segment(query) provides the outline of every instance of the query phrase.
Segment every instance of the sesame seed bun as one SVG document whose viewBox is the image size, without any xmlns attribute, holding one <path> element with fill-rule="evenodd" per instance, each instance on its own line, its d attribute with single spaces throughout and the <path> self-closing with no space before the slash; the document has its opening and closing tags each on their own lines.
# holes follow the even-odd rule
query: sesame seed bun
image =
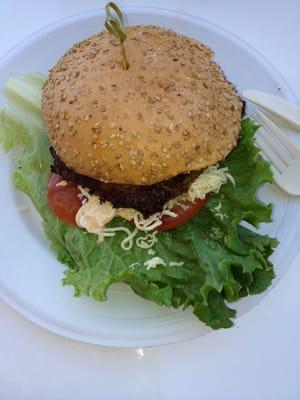
<svg viewBox="0 0 300 400">
<path fill-rule="evenodd" d="M 126 29 L 127 38 L 125 43 L 127 57 L 130 65 L 128 70 L 124 70 L 120 63 L 120 47 L 118 42 L 110 33 L 103 31 L 75 45 L 64 55 L 50 72 L 43 90 L 42 103 L 45 125 L 54 149 L 63 162 L 77 173 L 105 182 L 138 185 L 150 185 L 173 177 L 179 174 L 203 169 L 225 158 L 236 145 L 241 123 L 242 103 L 233 85 L 226 80 L 220 67 L 212 60 L 213 54 L 211 50 L 194 40 L 177 34 L 172 31 L 152 26 L 131 26 Z"/>
</svg>

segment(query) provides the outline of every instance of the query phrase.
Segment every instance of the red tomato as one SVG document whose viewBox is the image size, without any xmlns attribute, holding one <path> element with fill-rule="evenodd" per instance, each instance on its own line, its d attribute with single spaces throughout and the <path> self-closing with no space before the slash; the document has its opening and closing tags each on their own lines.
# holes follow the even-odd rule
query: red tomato
<svg viewBox="0 0 300 400">
<path fill-rule="evenodd" d="M 76 184 L 72 182 L 67 182 L 64 186 L 56 185 L 64 179 L 59 175 L 55 174 L 51 174 L 48 184 L 47 189 L 47 194 L 48 202 L 49 206 L 55 215 L 63 221 L 68 224 L 76 225 L 75 217 L 77 212 L 81 206 L 82 202 L 79 197 L 80 192 L 79 191 Z"/>
<path fill-rule="evenodd" d="M 208 199 L 207 195 L 204 200 L 196 199 L 195 202 L 187 201 L 183 203 L 185 207 L 184 208 L 179 205 L 175 206 L 172 210 L 178 216 L 174 217 L 168 216 L 163 216 L 162 220 L 162 224 L 156 228 L 159 231 L 163 231 L 168 230 L 179 227 L 184 224 L 198 214 L 198 213 L 205 205 Z"/>
</svg>

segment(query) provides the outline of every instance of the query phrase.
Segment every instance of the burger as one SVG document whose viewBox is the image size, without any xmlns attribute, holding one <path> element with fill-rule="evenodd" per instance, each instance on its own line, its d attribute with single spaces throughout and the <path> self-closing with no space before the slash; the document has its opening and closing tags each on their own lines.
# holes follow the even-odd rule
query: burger
<svg viewBox="0 0 300 400">
<path fill-rule="evenodd" d="M 145 218 L 157 213 L 161 213 L 168 202 L 187 192 L 192 184 L 202 172 L 226 158 L 237 144 L 241 125 L 243 103 L 234 86 L 227 81 L 220 67 L 213 59 L 213 54 L 211 50 L 193 39 L 177 34 L 170 30 L 153 26 L 132 26 L 126 29 L 126 52 L 130 65 L 127 70 L 122 67 L 118 40 L 106 30 L 77 44 L 66 53 L 51 71 L 43 89 L 43 114 L 46 128 L 52 145 L 51 150 L 53 161 L 52 171 L 67 181 L 74 182 L 96 194 L 103 203 L 110 202 L 114 208 L 135 210 Z"/>
<path fill-rule="evenodd" d="M 9 80 L 6 86 L 7 93 L 14 108 L 3 110 L 0 124 L 1 140 L 5 147 L 21 146 L 23 150 L 15 176 L 15 185 L 29 195 L 43 219 L 45 231 L 59 260 L 68 264 L 63 283 L 75 286 L 75 295 L 90 295 L 100 301 L 105 300 L 108 287 L 115 282 L 125 282 L 139 295 L 162 305 L 177 307 L 191 307 L 198 318 L 213 328 L 230 327 L 235 313 L 226 303 L 247 295 L 258 293 L 266 289 L 275 275 L 269 258 L 277 241 L 240 225 L 243 220 L 254 227 L 271 219 L 271 207 L 258 200 L 255 194 L 258 187 L 265 182 L 271 182 L 272 176 L 268 163 L 258 154 L 259 150 L 254 145 L 254 136 L 257 126 L 250 118 L 244 118 L 244 104 L 234 85 L 227 80 L 211 49 L 194 39 L 157 26 L 143 25 L 124 27 L 123 16 L 116 5 L 109 3 L 106 7 L 106 29 L 76 44 L 63 55 L 45 78 L 34 76 Z M 41 97 L 41 110 L 34 99 L 33 93 Z M 24 100 L 15 104 L 16 96 Z"/>
</svg>

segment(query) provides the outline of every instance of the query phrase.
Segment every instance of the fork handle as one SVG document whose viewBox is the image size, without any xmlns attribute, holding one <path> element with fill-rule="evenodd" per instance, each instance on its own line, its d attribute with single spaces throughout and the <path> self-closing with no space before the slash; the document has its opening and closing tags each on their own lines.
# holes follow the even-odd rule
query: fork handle
<svg viewBox="0 0 300 400">
<path fill-rule="evenodd" d="M 261 91 L 251 90 L 247 90 L 243 92 L 243 97 L 247 100 L 278 116 L 283 119 L 290 123 L 295 128 L 300 131 L 300 107 L 297 106 L 280 97 L 269 94 Z"/>
</svg>

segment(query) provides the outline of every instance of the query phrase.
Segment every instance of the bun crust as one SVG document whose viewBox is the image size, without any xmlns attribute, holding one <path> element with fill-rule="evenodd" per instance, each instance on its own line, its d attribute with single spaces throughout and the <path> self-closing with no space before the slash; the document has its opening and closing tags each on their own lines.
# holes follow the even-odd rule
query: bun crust
<svg viewBox="0 0 300 400">
<path fill-rule="evenodd" d="M 124 70 L 120 63 L 120 47 L 118 42 L 110 33 L 103 31 L 73 46 L 59 61 L 51 71 L 43 89 L 42 104 L 45 125 L 52 145 L 63 162 L 77 173 L 106 182 L 139 185 L 150 185 L 173 177 L 179 174 L 203 169 L 225 158 L 236 145 L 241 123 L 242 102 L 233 85 L 227 81 L 221 69 L 212 59 L 212 51 L 195 40 L 179 35 L 172 31 L 152 26 L 131 26 L 126 29 L 127 38 L 125 43 L 127 57 L 130 65 L 128 70 Z"/>
</svg>

